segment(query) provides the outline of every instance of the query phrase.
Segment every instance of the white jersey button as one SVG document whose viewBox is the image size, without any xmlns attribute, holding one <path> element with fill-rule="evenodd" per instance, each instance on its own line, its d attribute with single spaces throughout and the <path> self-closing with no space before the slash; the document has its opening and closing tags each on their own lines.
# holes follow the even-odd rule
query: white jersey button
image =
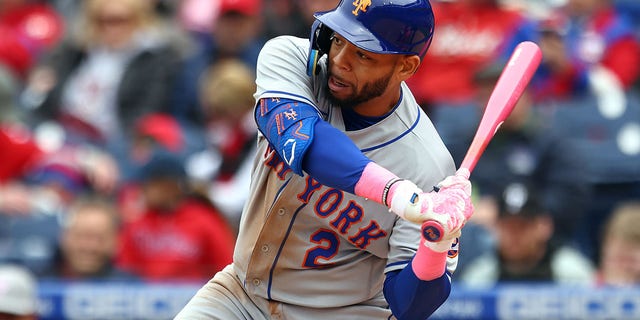
<svg viewBox="0 0 640 320">
<path fill-rule="evenodd" d="M 278 208 L 278 215 L 282 216 L 282 214 L 283 216 L 286 212 L 284 208 L 280 208 L 279 210 Z"/>
<path fill-rule="evenodd" d="M 269 246 L 265 244 L 263 246 L 262 244 L 261 250 L 266 253 L 267 252 L 269 251 Z"/>
<path fill-rule="evenodd" d="M 257 279 L 253 279 L 253 283 L 255 286 L 259 286 L 261 284 L 261 280 L 256 278 Z"/>
</svg>

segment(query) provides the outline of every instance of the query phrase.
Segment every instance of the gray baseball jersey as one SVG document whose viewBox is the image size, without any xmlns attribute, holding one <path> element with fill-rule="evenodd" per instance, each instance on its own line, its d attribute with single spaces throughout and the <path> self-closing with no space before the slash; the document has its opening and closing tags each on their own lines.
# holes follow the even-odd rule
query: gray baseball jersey
<svg viewBox="0 0 640 320">
<path fill-rule="evenodd" d="M 296 308 L 283 307 L 284 316 L 294 318 L 296 312 L 304 314 L 304 319 L 327 319 L 326 310 L 331 310 L 331 318 L 344 318 L 381 319 L 391 315 L 381 293 L 386 272 L 404 268 L 413 257 L 420 242 L 420 226 L 399 218 L 382 205 L 358 196 L 320 184 L 309 175 L 299 176 L 291 171 L 263 136 L 259 136 L 249 199 L 244 209 L 235 250 L 233 268 L 227 268 L 225 272 L 233 273 L 244 291 L 234 296 L 247 295 L 259 307 L 258 301 L 268 301 L 261 313 L 272 316 L 277 308 L 274 303 Z M 424 190 L 429 191 L 440 181 L 455 172 L 454 162 L 431 122 L 415 101 L 408 87 L 403 82 L 401 100 L 393 113 L 375 125 L 357 131 L 346 131 L 339 107 L 330 105 L 325 90 L 327 76 L 326 59 L 320 61 L 320 72 L 312 78 L 306 74 L 309 40 L 286 36 L 269 40 L 258 58 L 256 100 L 286 98 L 305 102 L 315 106 L 323 119 L 342 131 L 354 142 L 366 156 L 401 177 L 411 180 Z M 452 273 L 458 257 L 449 256 L 448 268 Z M 210 290 L 202 290 L 198 295 L 212 294 Z M 357 317 L 353 317 L 353 310 L 358 310 Z"/>
</svg>

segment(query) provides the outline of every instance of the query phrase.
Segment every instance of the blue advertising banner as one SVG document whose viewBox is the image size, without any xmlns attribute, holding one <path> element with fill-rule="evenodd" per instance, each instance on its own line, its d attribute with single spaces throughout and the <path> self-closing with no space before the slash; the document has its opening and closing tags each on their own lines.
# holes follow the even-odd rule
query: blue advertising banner
<svg viewBox="0 0 640 320">
<path fill-rule="evenodd" d="M 508 319 L 640 319 L 640 288 L 610 288 L 572 287 L 549 285 L 505 285 L 483 290 L 466 288 L 454 285 L 451 295 L 444 305 L 438 309 L 431 319 Z M 170 284 L 122 284 L 40 283 L 40 303 L 41 319 L 171 319 L 184 306 L 200 287 L 200 285 Z"/>
<path fill-rule="evenodd" d="M 503 285 L 486 290 L 477 290 L 465 289 L 455 285 L 449 299 L 437 310 L 431 319 L 503 319 L 507 320 L 520 319 L 640 319 L 640 288 L 609 288 L 575 287 L 529 284 L 525 285 Z"/>
<path fill-rule="evenodd" d="M 83 284 L 79 283 L 68 284 L 58 283 L 40 283 L 40 301 L 39 308 L 41 315 L 41 319 L 163 319 L 172 319 L 197 291 L 201 285 L 144 284 L 122 284 L 100 283 Z"/>
</svg>

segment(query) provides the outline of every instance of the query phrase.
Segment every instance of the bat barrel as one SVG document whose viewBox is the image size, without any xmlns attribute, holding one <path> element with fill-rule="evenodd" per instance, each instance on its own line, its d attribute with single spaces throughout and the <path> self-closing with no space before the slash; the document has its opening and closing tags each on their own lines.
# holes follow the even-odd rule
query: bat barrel
<svg viewBox="0 0 640 320">
<path fill-rule="evenodd" d="M 488 100 L 487 105 L 473 139 L 471 145 L 466 154 L 460 166 L 466 168 L 471 172 L 487 145 L 506 118 L 509 116 L 537 69 L 542 59 L 542 54 L 538 45 L 530 41 L 525 41 L 518 44 L 502 71 L 500 76 Z"/>
</svg>

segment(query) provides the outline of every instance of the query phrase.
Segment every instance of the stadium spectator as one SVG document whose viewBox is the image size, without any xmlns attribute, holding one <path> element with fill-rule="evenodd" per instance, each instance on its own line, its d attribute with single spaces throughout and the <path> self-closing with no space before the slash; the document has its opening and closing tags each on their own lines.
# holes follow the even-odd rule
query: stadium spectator
<svg viewBox="0 0 640 320">
<path fill-rule="evenodd" d="M 140 118 L 135 124 L 131 138 L 123 144 L 123 148 L 119 150 L 116 156 L 119 162 L 119 166 L 122 172 L 122 177 L 117 191 L 119 210 L 124 224 L 137 218 L 144 213 L 145 208 L 142 199 L 142 191 L 136 175 L 140 167 L 148 161 L 158 151 L 173 153 L 183 162 L 190 153 L 189 149 L 202 150 L 204 143 L 204 137 L 194 134 L 187 136 L 185 129 L 172 115 L 165 113 L 150 113 Z"/>
<path fill-rule="evenodd" d="M 423 65 L 407 82 L 419 104 L 428 112 L 441 106 L 452 107 L 469 104 L 475 96 L 476 87 L 473 81 L 474 73 L 496 61 L 505 60 L 520 41 L 535 39 L 537 35 L 535 25 L 519 11 L 507 9 L 498 0 L 470 0 L 448 1 L 431 1 L 438 24 L 429 50 L 424 58 Z M 464 116 L 459 119 L 464 122 Z"/>
<path fill-rule="evenodd" d="M 257 128 L 255 124 L 253 113 L 255 85 L 255 78 L 251 69 L 239 59 L 226 59 L 216 63 L 207 70 L 202 79 L 200 90 L 201 105 L 206 118 L 206 130 L 207 148 L 187 158 L 187 170 L 191 180 L 197 183 L 198 187 L 228 219 L 235 227 L 239 223 L 241 211 L 248 196 L 250 180 L 252 157 L 256 148 Z"/>
<path fill-rule="evenodd" d="M 171 42 L 165 25 L 161 23 L 150 1 L 124 0 L 83 0 L 83 8 L 77 28 L 68 38 L 36 67 L 31 74 L 22 98 L 23 104 L 29 108 L 33 108 L 33 120 L 36 124 L 46 120 L 60 121 L 70 143 L 86 142 L 102 146 L 117 144 L 127 136 L 136 120 L 145 114 L 168 107 L 167 101 L 179 57 L 178 51 Z"/>
<path fill-rule="evenodd" d="M 617 286 L 636 286 L 640 284 L 640 228 L 640 202 L 631 200 L 629 201 L 620 203 L 613 211 L 603 231 L 602 240 L 600 243 L 601 257 L 599 263 L 598 284 L 602 285 Z"/>
<path fill-rule="evenodd" d="M 38 284 L 34 275 L 27 269 L 19 265 L 5 264 L 0 264 L 0 319 L 13 320 L 37 320 L 39 315 L 38 306 Z"/>
<path fill-rule="evenodd" d="M 595 269 L 591 261 L 577 250 L 561 242 L 555 242 L 553 237 L 554 223 L 551 215 L 542 205 L 539 198 L 540 194 L 529 186 L 519 183 L 511 183 L 505 186 L 503 193 L 498 200 L 498 218 L 495 226 L 496 242 L 495 249 L 479 257 L 470 263 L 459 277 L 462 282 L 470 286 L 492 286 L 499 283 L 530 282 L 551 282 L 559 284 L 593 284 Z"/>
<path fill-rule="evenodd" d="M 54 256 L 59 229 L 59 219 L 65 208 L 75 196 L 91 189 L 101 192 L 112 192 L 118 175 L 116 165 L 109 156 L 97 150 L 81 146 L 65 146 L 57 145 L 55 134 L 48 129 L 34 134 L 11 112 L 2 112 L 0 116 L 0 157 L 3 161 L 0 170 L 0 261 L 15 261 L 23 264 L 38 274 L 49 266 Z M 0 81 L 1 109 L 11 111 L 14 107 L 15 92 L 5 85 L 5 81 Z"/>
<path fill-rule="evenodd" d="M 314 21 L 314 13 L 331 10 L 337 6 L 339 0 L 269 0 L 267 5 L 265 5 L 265 30 L 263 33 L 267 40 L 280 35 L 292 35 L 304 38 L 308 37 L 310 28 Z"/>
<path fill-rule="evenodd" d="M 114 266 L 115 255 L 118 249 L 119 217 L 115 204 L 107 198 L 95 195 L 87 195 L 78 198 L 70 205 L 63 218 L 62 230 L 58 241 L 58 254 L 54 265 L 44 274 L 40 278 L 54 279 L 69 281 L 134 281 L 137 277 L 123 271 Z"/>
<path fill-rule="evenodd" d="M 195 34 L 194 38 L 198 46 L 194 52 L 183 62 L 173 93 L 171 112 L 183 123 L 195 127 L 199 130 L 203 130 L 205 117 L 202 112 L 203 108 L 199 105 L 200 101 L 198 92 L 202 75 L 211 66 L 221 60 L 228 58 L 237 58 L 241 60 L 254 70 L 256 65 L 258 52 L 265 40 L 261 33 L 263 22 L 261 14 L 263 9 L 262 0 L 220 0 L 219 10 L 211 29 L 205 34 Z"/>
<path fill-rule="evenodd" d="M 637 32 L 628 16 L 618 11 L 611 0 L 568 0 L 565 5 L 541 22 L 541 35 L 539 43 L 543 53 L 543 60 L 538 73 L 538 80 L 534 82 L 537 96 L 541 99 L 565 99 L 590 92 L 600 96 L 606 95 L 610 96 L 612 92 L 626 91 L 637 81 L 640 74 L 640 44 L 638 43 Z"/>
<path fill-rule="evenodd" d="M 44 152 L 35 164 L 31 165 L 23 174 L 16 176 L 0 188 L 0 225 L 0 261 L 16 261 L 25 265 L 38 275 L 44 272 L 52 263 L 55 257 L 56 245 L 60 231 L 60 221 L 64 216 L 68 207 L 78 196 L 90 192 L 108 193 L 114 189 L 114 179 L 117 179 L 117 169 L 111 157 L 96 150 L 91 151 L 74 148 L 64 148 L 55 152 Z M 9 154 L 8 159 L 14 159 L 16 151 L 21 149 L 12 148 L 7 150 Z"/>
<path fill-rule="evenodd" d="M 121 232 L 121 248 L 117 256 L 117 264 L 124 269 L 150 281 L 174 280 L 187 281 L 202 281 L 231 262 L 235 239 L 234 235 L 223 216 L 202 200 L 191 196 L 186 183 L 186 173 L 179 158 L 167 152 L 157 152 L 141 167 L 138 181 L 142 184 L 143 198 L 146 211 L 137 219 L 125 224 Z"/>
<path fill-rule="evenodd" d="M 180 155 L 188 153 L 189 144 L 194 143 L 186 137 L 183 126 L 172 116 L 166 113 L 161 113 L 157 112 L 148 114 L 138 119 L 133 127 L 131 138 L 123 149 L 124 154 L 120 155 L 120 166 L 123 171 L 123 180 L 126 181 L 132 178 L 136 168 L 148 160 L 155 150 L 159 149 L 163 149 L 175 154 Z M 203 140 L 201 137 L 193 137 L 198 139 Z M 204 143 L 197 143 L 200 146 Z"/>
</svg>

